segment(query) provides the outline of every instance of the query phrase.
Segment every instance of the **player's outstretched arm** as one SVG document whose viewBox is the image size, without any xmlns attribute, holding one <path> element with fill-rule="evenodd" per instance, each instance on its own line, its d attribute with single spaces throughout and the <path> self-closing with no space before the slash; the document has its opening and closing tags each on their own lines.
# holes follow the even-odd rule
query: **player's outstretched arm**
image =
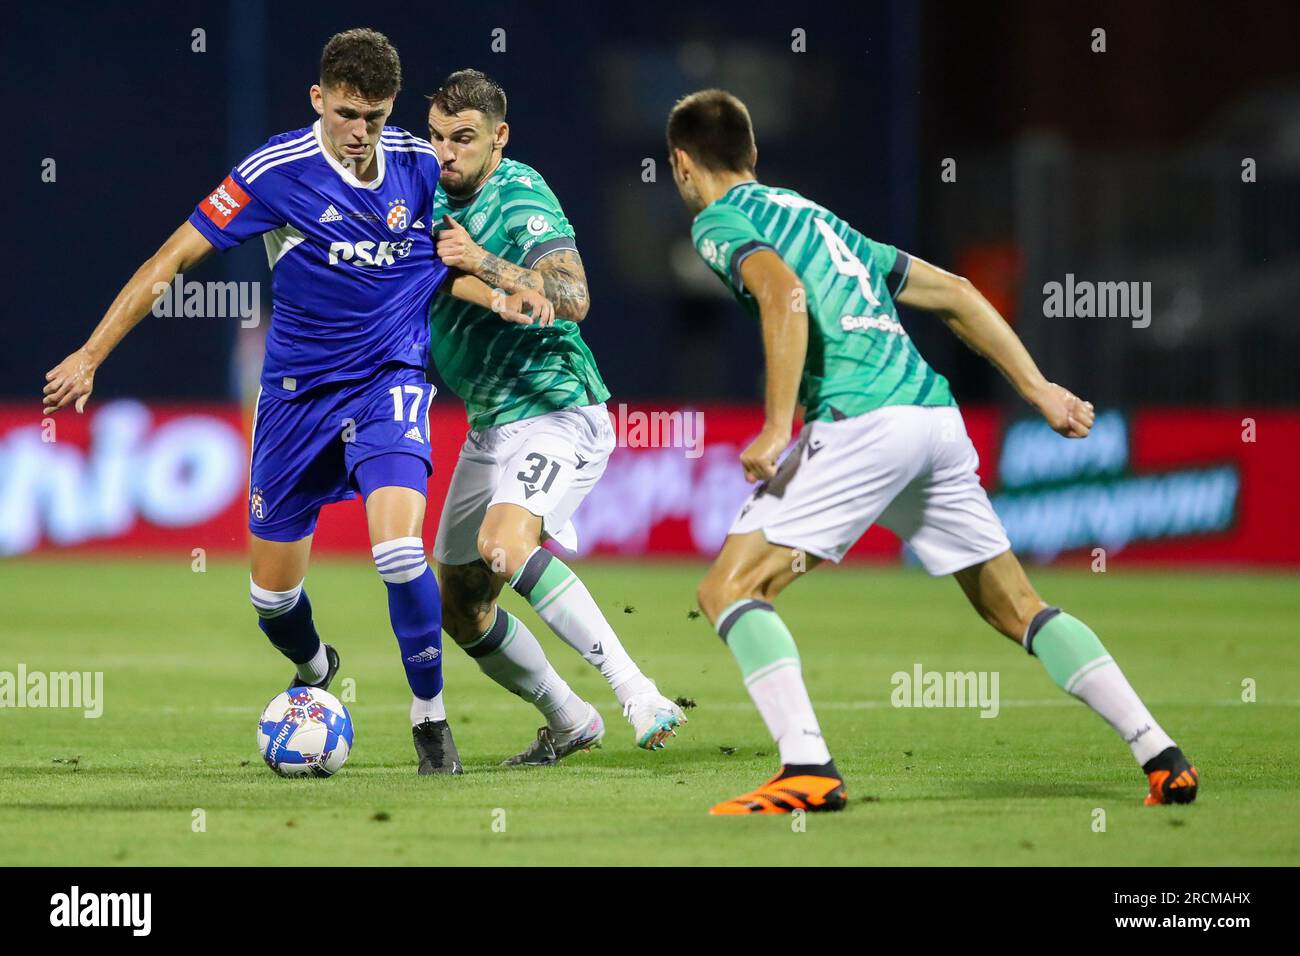
<svg viewBox="0 0 1300 956">
<path fill-rule="evenodd" d="M 1026 401 L 1040 412 L 1054 430 L 1065 437 L 1086 438 L 1094 420 L 1093 406 L 1061 386 L 1046 380 L 1016 334 L 973 284 L 967 280 L 913 257 L 904 288 L 896 297 L 898 303 L 936 313 L 964 343 L 995 366 Z"/>
<path fill-rule="evenodd" d="M 765 362 L 765 425 L 759 436 L 740 454 L 747 481 L 766 480 L 774 476 L 777 460 L 790 440 L 808 341 L 808 320 L 802 282 L 779 255 L 770 249 L 761 249 L 742 260 L 740 271 L 744 286 L 755 299 L 760 310 Z"/>
<path fill-rule="evenodd" d="M 187 220 L 167 240 L 136 272 L 119 293 L 84 345 L 46 373 L 43 397 L 44 412 L 49 415 L 74 402 L 77 413 L 82 412 L 92 393 L 95 371 L 130 330 L 149 313 L 158 295 L 155 290 L 158 285 L 170 285 L 177 273 L 187 271 L 202 262 L 213 250 L 213 245 Z"/>
<path fill-rule="evenodd" d="M 532 269 L 514 264 L 488 252 L 476 243 L 465 228 L 449 216 L 445 216 L 437 234 L 437 254 L 447 265 L 478 277 L 490 286 L 514 293 L 529 290 L 542 293 L 554 303 L 556 316 L 578 322 L 585 318 L 589 309 L 589 295 L 585 271 L 580 257 L 575 249 L 563 249 L 548 254 Z"/>
<path fill-rule="evenodd" d="M 477 277 L 453 268 L 448 272 L 448 277 L 439 288 L 439 292 L 474 304 L 498 313 L 502 319 L 516 324 L 546 326 L 554 325 L 555 307 L 542 293 L 529 289 L 510 292 L 500 288 L 493 288 Z"/>
</svg>

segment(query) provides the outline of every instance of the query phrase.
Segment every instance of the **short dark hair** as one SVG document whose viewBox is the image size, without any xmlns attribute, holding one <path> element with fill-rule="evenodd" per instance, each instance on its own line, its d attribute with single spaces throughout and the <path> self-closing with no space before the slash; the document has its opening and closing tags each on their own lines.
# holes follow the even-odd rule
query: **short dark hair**
<svg viewBox="0 0 1300 956">
<path fill-rule="evenodd" d="M 354 92 L 366 100 L 377 101 L 396 96 L 401 86 L 401 67 L 398 53 L 386 36 L 370 28 L 356 28 L 336 34 L 327 42 L 322 53 L 320 68 L 320 81 L 322 86 Z"/>
<path fill-rule="evenodd" d="M 733 95 L 720 89 L 709 89 L 692 93 L 677 102 L 669 115 L 666 132 L 669 150 L 682 149 L 705 168 L 712 171 L 751 172 L 756 164 L 756 147 L 750 115 L 743 102 Z"/>
<path fill-rule="evenodd" d="M 430 102 L 444 114 L 453 115 L 468 109 L 477 109 L 494 122 L 501 122 L 506 116 L 507 102 L 505 93 L 499 83 L 481 71 L 467 68 L 458 70 L 450 74 L 429 98 Z"/>
</svg>

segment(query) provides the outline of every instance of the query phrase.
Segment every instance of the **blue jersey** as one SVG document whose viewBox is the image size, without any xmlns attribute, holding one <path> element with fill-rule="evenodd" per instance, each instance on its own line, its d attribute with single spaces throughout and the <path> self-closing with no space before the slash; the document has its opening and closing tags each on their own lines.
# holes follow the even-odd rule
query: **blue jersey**
<svg viewBox="0 0 1300 956">
<path fill-rule="evenodd" d="M 248 156 L 195 210 L 188 220 L 220 251 L 262 235 L 272 273 L 272 315 L 261 379 L 264 390 L 279 398 L 292 398 L 324 384 L 371 378 L 386 363 L 424 369 L 428 344 L 427 308 L 448 269 L 435 256 L 431 225 L 419 217 L 431 208 L 441 169 L 432 146 L 404 130 L 385 126 L 374 160 L 378 164 L 374 180 L 361 183 L 323 147 L 319 121 L 311 127 L 279 135 Z"/>
</svg>

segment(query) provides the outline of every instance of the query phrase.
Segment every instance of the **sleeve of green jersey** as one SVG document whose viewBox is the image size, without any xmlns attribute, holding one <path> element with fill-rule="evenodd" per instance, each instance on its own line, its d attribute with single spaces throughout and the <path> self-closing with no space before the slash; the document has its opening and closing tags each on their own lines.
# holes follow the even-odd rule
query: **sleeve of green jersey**
<svg viewBox="0 0 1300 956">
<path fill-rule="evenodd" d="M 501 187 L 500 200 L 506 231 L 513 243 L 524 250 L 524 257 L 521 263 L 525 268 L 531 268 L 546 255 L 562 249 L 576 249 L 575 232 L 562 210 L 553 192 L 539 179 L 515 178 Z"/>
<path fill-rule="evenodd" d="M 893 246 L 864 237 L 871 251 L 871 261 L 870 266 L 872 273 L 885 276 L 885 286 L 891 298 L 896 298 L 905 286 L 911 264 L 911 256 Z"/>
<path fill-rule="evenodd" d="M 748 256 L 762 249 L 776 250 L 742 212 L 733 206 L 715 204 L 708 207 L 697 216 L 692 227 L 692 240 L 699 255 L 712 270 L 738 294 L 744 291 L 740 269 L 743 262 Z"/>
</svg>

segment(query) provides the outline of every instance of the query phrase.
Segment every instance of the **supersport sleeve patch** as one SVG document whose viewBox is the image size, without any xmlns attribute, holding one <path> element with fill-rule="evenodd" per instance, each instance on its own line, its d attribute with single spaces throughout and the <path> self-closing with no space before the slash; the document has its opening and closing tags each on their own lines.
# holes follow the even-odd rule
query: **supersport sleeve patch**
<svg viewBox="0 0 1300 956">
<path fill-rule="evenodd" d="M 188 220 L 218 249 L 225 250 L 285 225 L 285 220 L 253 192 L 235 169 L 197 204 Z"/>
</svg>

